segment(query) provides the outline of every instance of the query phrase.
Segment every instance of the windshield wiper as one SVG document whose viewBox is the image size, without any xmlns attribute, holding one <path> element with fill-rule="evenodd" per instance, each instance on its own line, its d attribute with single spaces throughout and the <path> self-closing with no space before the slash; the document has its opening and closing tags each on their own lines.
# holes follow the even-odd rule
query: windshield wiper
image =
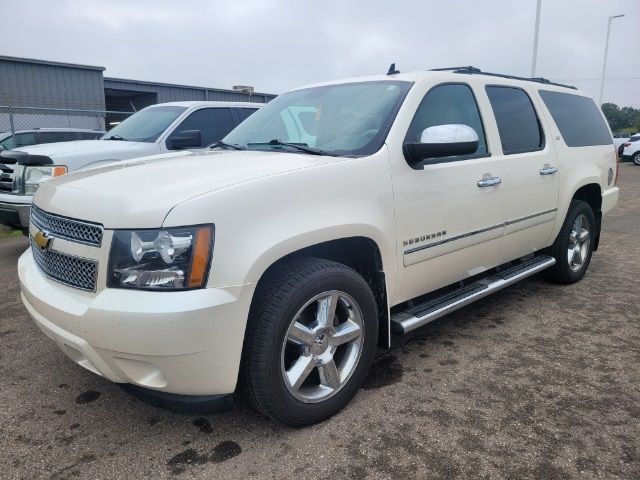
<svg viewBox="0 0 640 480">
<path fill-rule="evenodd" d="M 247 146 L 281 146 L 294 148 L 298 150 L 309 154 L 316 155 L 339 156 L 335 154 L 324 150 L 309 146 L 305 143 L 297 143 L 283 142 L 277 139 L 273 139 L 268 142 L 264 142 L 248 143 Z"/>
<path fill-rule="evenodd" d="M 125 141 L 125 140 L 122 136 L 118 135 L 111 135 L 111 136 L 104 138 L 107 140 L 114 140 Z"/>
<path fill-rule="evenodd" d="M 231 148 L 237 150 L 247 150 L 245 149 L 247 148 L 237 144 L 227 143 L 222 141 L 218 141 L 213 144 L 209 147 L 210 149 L 219 148 Z"/>
</svg>

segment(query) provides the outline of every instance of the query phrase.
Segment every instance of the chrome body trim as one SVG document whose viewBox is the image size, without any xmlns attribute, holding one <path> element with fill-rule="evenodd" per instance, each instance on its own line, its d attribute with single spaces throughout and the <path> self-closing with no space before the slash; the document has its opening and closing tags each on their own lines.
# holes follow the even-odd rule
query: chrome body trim
<svg viewBox="0 0 640 480">
<path fill-rule="evenodd" d="M 447 243 L 496 229 L 521 222 L 540 216 L 555 212 L 558 210 L 555 208 L 540 212 L 516 219 L 507 221 L 503 223 L 491 226 L 477 230 L 465 233 L 424 245 L 411 248 L 404 251 L 404 255 L 411 254 L 426 249 L 438 246 Z"/>
</svg>

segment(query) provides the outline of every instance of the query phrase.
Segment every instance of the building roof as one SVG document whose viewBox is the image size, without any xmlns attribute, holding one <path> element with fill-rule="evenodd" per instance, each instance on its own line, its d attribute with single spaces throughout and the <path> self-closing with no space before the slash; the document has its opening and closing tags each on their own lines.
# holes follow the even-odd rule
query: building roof
<svg viewBox="0 0 640 480">
<path fill-rule="evenodd" d="M 116 82 L 145 85 L 187 89 L 204 90 L 215 92 L 247 93 L 239 90 L 224 89 L 200 86 L 166 83 L 160 82 L 146 81 L 109 77 L 104 77 L 104 82 Z M 276 96 L 276 94 L 257 92 L 253 92 L 254 95 L 259 95 Z M 105 88 L 109 88 L 109 86 L 105 84 Z"/>
<path fill-rule="evenodd" d="M 91 70 L 104 71 L 106 67 L 98 66 L 94 66 L 70 63 L 64 62 L 60 62 L 45 60 L 35 59 L 23 57 L 18 57 L 6 56 L 0 55 L 0 61 L 6 61 L 23 63 L 34 64 L 72 68 L 76 68 L 80 69 Z"/>
</svg>

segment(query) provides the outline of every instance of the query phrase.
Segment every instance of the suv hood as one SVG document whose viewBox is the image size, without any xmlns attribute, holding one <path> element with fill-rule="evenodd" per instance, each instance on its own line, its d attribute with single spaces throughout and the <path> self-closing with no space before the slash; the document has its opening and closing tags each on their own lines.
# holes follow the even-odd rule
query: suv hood
<svg viewBox="0 0 640 480">
<path fill-rule="evenodd" d="M 118 152 L 127 151 L 141 142 L 120 141 L 110 140 L 78 140 L 76 141 L 62 142 L 46 144 L 41 144 L 24 147 L 20 147 L 12 150 L 27 153 L 31 155 L 37 155 L 48 156 L 55 162 L 56 156 L 86 153 L 103 153 L 108 154 L 114 152 Z"/>
<path fill-rule="evenodd" d="M 300 169 L 345 160 L 339 157 L 328 157 L 294 153 L 251 151 L 197 151 L 166 154 L 121 162 L 90 170 L 75 172 L 44 183 L 35 194 L 34 203 L 45 211 L 81 220 L 100 223 L 106 228 L 157 228 L 161 226 L 166 216 L 175 205 L 192 198 L 212 191 L 269 176 Z"/>
</svg>

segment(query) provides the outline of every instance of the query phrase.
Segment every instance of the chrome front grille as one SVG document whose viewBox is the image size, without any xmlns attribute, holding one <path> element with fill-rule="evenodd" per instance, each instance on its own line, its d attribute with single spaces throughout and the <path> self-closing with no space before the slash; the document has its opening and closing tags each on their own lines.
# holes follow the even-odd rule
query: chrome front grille
<svg viewBox="0 0 640 480">
<path fill-rule="evenodd" d="M 35 262 L 38 267 L 45 275 L 54 280 L 69 286 L 88 291 L 95 291 L 98 266 L 98 262 L 49 250 L 42 250 L 31 240 L 31 248 Z"/>
<path fill-rule="evenodd" d="M 0 159 L 0 193 L 12 193 L 14 184 L 14 175 L 15 165 L 8 164 L 2 162 L 2 159 Z"/>
<path fill-rule="evenodd" d="M 50 233 L 55 237 L 63 238 L 72 241 L 97 246 L 101 245 L 103 234 L 103 227 L 100 225 L 67 218 L 60 216 L 48 213 L 33 205 L 31 209 L 31 222 L 39 229 Z"/>
</svg>

